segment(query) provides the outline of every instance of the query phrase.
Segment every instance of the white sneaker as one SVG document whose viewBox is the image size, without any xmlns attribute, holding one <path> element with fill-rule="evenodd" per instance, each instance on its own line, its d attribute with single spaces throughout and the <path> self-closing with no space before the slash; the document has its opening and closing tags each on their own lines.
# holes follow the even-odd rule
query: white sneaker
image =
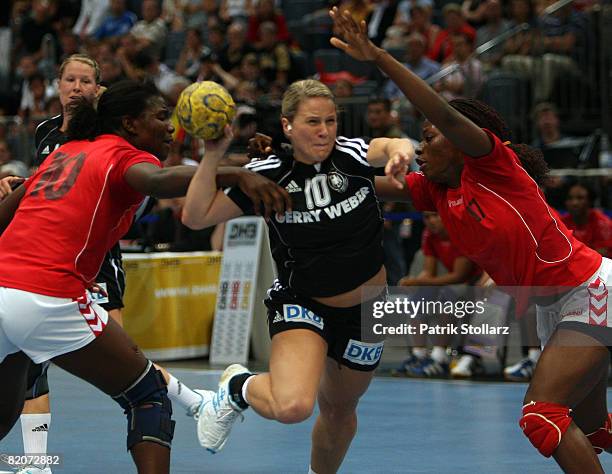
<svg viewBox="0 0 612 474">
<path fill-rule="evenodd" d="M 473 373 L 472 368 L 474 364 L 474 357 L 470 355 L 464 354 L 460 358 L 457 363 L 451 370 L 451 376 L 457 378 L 468 378 L 472 377 Z"/>
<path fill-rule="evenodd" d="M 24 466 L 14 474 L 52 474 L 51 468 L 49 467 L 41 468 L 33 466 Z"/>
<path fill-rule="evenodd" d="M 203 390 L 195 389 L 192 391 L 201 396 L 201 401 L 192 405 L 189 409 L 187 409 L 186 415 L 194 418 L 197 422 L 199 415 L 199 413 L 202 407 L 206 402 L 211 401 L 215 394 L 215 392 L 210 390 Z"/>
<path fill-rule="evenodd" d="M 221 376 L 217 393 L 209 400 L 204 401 L 197 416 L 197 431 L 200 444 L 210 452 L 214 454 L 220 451 L 224 446 L 229 436 L 234 422 L 239 418 L 243 421 L 242 409 L 237 406 L 231 401 L 229 391 L 229 382 L 231 378 L 239 374 L 245 373 L 249 373 L 248 369 L 238 364 L 233 364 L 226 368 Z"/>
</svg>

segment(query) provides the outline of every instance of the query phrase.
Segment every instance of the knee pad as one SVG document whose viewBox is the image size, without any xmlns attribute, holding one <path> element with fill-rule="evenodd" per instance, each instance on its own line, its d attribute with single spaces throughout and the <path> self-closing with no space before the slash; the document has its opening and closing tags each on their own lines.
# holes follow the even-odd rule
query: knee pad
<svg viewBox="0 0 612 474">
<path fill-rule="evenodd" d="M 604 423 L 604 425 L 597 430 L 591 433 L 586 435 L 593 447 L 596 453 L 600 454 L 612 446 L 612 414 L 609 413 Z"/>
<path fill-rule="evenodd" d="M 149 362 L 147 368 L 135 382 L 123 392 L 113 398 L 123 408 L 128 420 L 127 450 L 130 450 L 134 445 L 143 441 L 154 442 L 170 448 L 173 436 L 175 423 L 171 418 L 172 412 L 171 402 L 167 395 L 167 389 L 166 384 L 161 373 Z"/>
<path fill-rule="evenodd" d="M 546 457 L 550 457 L 560 444 L 562 437 L 569 427 L 572 422 L 571 411 L 569 407 L 553 403 L 533 401 L 523 406 L 523 415 L 519 423 L 521 428 L 532 444 L 537 448 L 540 453 Z"/>
<path fill-rule="evenodd" d="M 28 372 L 28 384 L 25 396 L 25 400 L 31 400 L 40 397 L 49 393 L 47 370 L 49 366 L 49 362 L 45 362 L 41 364 L 32 364 Z"/>
</svg>

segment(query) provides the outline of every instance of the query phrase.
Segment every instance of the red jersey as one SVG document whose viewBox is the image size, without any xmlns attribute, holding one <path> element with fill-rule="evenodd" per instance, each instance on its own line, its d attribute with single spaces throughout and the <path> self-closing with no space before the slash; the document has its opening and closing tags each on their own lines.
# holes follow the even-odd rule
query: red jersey
<svg viewBox="0 0 612 474">
<path fill-rule="evenodd" d="M 607 258 L 612 256 L 612 220 L 600 211 L 592 208 L 589 212 L 587 223 L 579 227 L 569 214 L 562 217 L 562 220 L 567 227 L 573 231 L 573 235 L 579 240 L 591 248 L 596 250 L 605 249 Z"/>
<path fill-rule="evenodd" d="M 561 286 L 574 287 L 584 282 L 596 272 L 603 260 L 600 255 L 577 240 L 548 205 L 536 183 L 524 169 L 515 153 L 490 132 L 486 130 L 493 145 L 492 152 L 476 159 L 465 155 L 460 187 L 455 189 L 429 181 L 419 172 L 410 173 L 406 178 L 414 205 L 418 210 L 438 212 L 452 242 L 462 254 L 484 269 L 499 286 Z"/>
<path fill-rule="evenodd" d="M 71 141 L 52 153 L 33 176 L 25 182 L 26 192 L 11 223 L 0 238 L 0 286 L 8 287 L 56 297 L 80 297 L 97 275 L 105 254 L 129 229 L 134 215 L 144 196 L 128 185 L 124 178 L 126 171 L 135 164 L 145 162 L 160 166 L 159 160 L 149 153 L 137 149 L 121 137 L 114 135 L 103 135 L 92 141 Z"/>
<path fill-rule="evenodd" d="M 422 242 L 421 246 L 424 255 L 433 257 L 440 261 L 449 272 L 453 270 L 456 258 L 463 256 L 451 242 L 449 238 L 432 233 L 429 229 L 424 229 L 422 236 Z M 475 278 L 482 274 L 482 270 L 478 266 L 474 265 L 474 269 L 471 273 L 471 278 Z"/>
</svg>

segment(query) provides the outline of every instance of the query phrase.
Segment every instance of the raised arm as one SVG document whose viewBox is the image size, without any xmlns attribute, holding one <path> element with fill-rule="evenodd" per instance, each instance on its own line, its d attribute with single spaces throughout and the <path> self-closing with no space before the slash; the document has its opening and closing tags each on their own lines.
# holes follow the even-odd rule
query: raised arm
<svg viewBox="0 0 612 474">
<path fill-rule="evenodd" d="M 441 131 L 443 135 L 463 152 L 469 156 L 477 157 L 488 154 L 492 150 L 492 145 L 488 136 L 483 130 L 457 111 L 423 81 L 391 56 L 387 51 L 377 47 L 369 40 L 365 20 L 358 25 L 347 10 L 341 13 L 335 6 L 329 13 L 334 22 L 335 29 L 343 39 L 335 37 L 331 39 L 331 44 L 358 60 L 365 61 L 371 61 L 394 82 L 398 85 L 408 100 L 435 126 Z"/>
</svg>

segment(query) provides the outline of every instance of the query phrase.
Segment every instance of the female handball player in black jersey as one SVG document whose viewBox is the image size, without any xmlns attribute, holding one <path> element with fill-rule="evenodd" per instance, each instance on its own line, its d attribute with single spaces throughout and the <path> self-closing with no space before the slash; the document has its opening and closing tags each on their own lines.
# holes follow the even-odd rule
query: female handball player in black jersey
<svg viewBox="0 0 612 474">
<path fill-rule="evenodd" d="M 606 403 L 612 315 L 608 307 L 608 287 L 612 285 L 612 262 L 578 241 L 546 203 L 537 183 L 547 171 L 541 154 L 528 146 L 510 144 L 510 130 L 496 111 L 479 101 L 462 99 L 446 102 L 428 86 L 385 51 L 369 41 L 365 22 L 356 23 L 347 12 L 335 8 L 330 12 L 338 35 L 331 43 L 356 59 L 373 62 L 398 85 L 405 95 L 425 117 L 422 146 L 417 157 L 422 172 L 406 175 L 407 188 L 382 194 L 387 198 L 410 199 L 418 210 L 439 212 L 452 241 L 462 253 L 486 271 L 499 286 L 515 286 L 519 310 L 526 307 L 528 296 L 536 302 L 538 313 L 538 333 L 545 347 L 525 396 L 520 428 L 542 455 L 553 456 L 563 471 L 572 473 L 604 472 L 596 455 L 612 445 L 612 426 Z"/>
<path fill-rule="evenodd" d="M 292 209 L 268 218 L 270 241 L 279 276 L 269 291 L 267 300 L 269 332 L 272 338 L 269 373 L 253 375 L 240 365 L 232 365 L 222 374 L 218 395 L 200 410 L 198 428 L 201 443 L 213 453 L 223 448 L 236 417 L 249 406 L 263 417 L 286 423 L 297 423 L 309 418 L 318 399 L 320 412 L 312 433 L 311 471 L 319 473 L 336 472 L 357 430 L 356 406 L 369 384 L 382 352 L 383 341 L 364 342 L 361 335 L 361 303 L 378 297 L 385 285 L 382 242 L 382 220 L 374 190 L 374 167 L 386 167 L 385 172 L 400 188 L 413 150 L 410 140 L 380 138 L 370 141 L 337 137 L 337 109 L 332 92 L 319 81 L 305 80 L 291 84 L 283 96 L 281 121 L 284 133 L 292 145 L 292 155 L 273 155 L 246 166 L 284 187 L 292 196 Z M 255 211 L 242 192 L 235 188 L 226 192 L 214 190 L 214 185 L 220 153 L 216 151 L 203 159 L 188 191 L 182 217 L 183 223 L 192 228 L 207 227 Z M 222 150 L 228 145 L 231 131 L 217 146 Z"/>
</svg>

